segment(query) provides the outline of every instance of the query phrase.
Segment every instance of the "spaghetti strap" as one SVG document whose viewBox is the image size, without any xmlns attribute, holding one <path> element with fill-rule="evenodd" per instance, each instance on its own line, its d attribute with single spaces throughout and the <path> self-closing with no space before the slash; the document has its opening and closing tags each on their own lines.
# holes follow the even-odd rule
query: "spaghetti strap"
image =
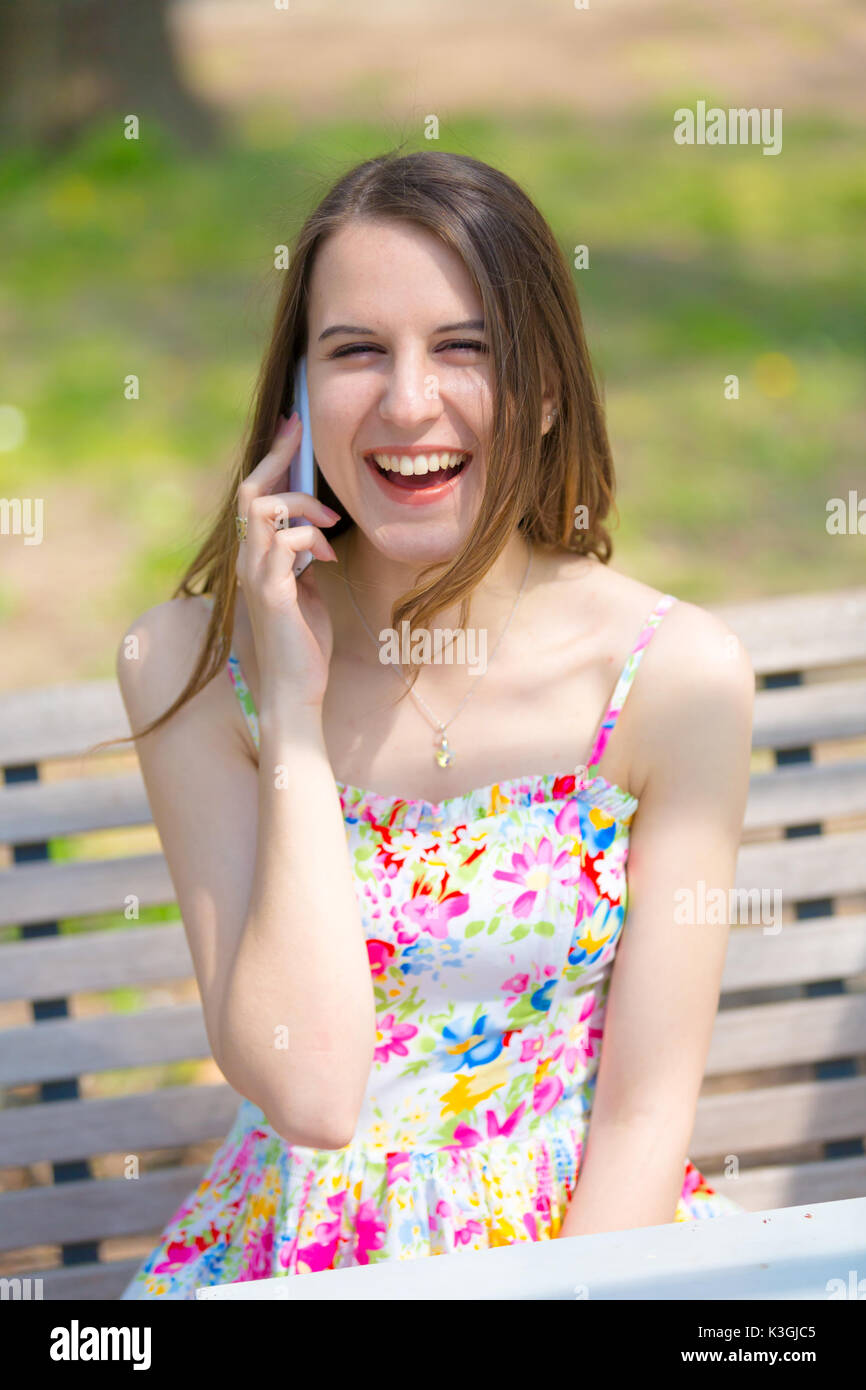
<svg viewBox="0 0 866 1390">
<path fill-rule="evenodd" d="M 586 766 L 588 778 L 592 778 L 595 774 L 632 684 L 644 652 L 655 630 L 666 613 L 677 600 L 672 594 L 664 594 L 653 609 L 641 630 L 636 642 L 627 658 L 613 693 L 610 704 L 602 720 Z"/>
<path fill-rule="evenodd" d="M 258 716 L 252 696 L 243 674 L 238 658 L 232 646 L 228 659 L 227 664 L 233 686 L 255 745 L 258 749 L 260 740 Z M 199 594 L 211 608 L 213 605 L 213 597 L 208 594 Z"/>
</svg>

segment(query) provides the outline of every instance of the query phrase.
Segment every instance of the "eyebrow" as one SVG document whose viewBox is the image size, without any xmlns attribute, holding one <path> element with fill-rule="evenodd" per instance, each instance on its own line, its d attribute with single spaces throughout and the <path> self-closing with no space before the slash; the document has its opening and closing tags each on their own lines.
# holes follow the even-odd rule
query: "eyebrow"
<svg viewBox="0 0 866 1390">
<path fill-rule="evenodd" d="M 372 328 L 354 325 L 337 324 L 328 327 L 318 336 L 320 342 L 331 336 L 341 334 L 354 334 L 370 336 L 375 336 L 376 330 Z M 450 324 L 442 325 L 433 330 L 436 333 L 450 332 L 464 330 L 484 331 L 485 324 L 483 319 L 473 319 Z"/>
</svg>

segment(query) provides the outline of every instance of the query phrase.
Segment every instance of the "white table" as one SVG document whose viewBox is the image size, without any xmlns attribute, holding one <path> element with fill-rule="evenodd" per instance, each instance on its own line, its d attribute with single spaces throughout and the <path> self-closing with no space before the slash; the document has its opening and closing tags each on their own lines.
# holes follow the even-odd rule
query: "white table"
<svg viewBox="0 0 866 1390">
<path fill-rule="evenodd" d="M 427 1257 L 208 1287 L 197 1290 L 197 1299 L 384 1300 L 554 1300 L 807 1299 L 866 1298 L 866 1197 L 578 1237 L 523 1243 L 481 1251 L 457 1251 L 443 1257 Z"/>
</svg>

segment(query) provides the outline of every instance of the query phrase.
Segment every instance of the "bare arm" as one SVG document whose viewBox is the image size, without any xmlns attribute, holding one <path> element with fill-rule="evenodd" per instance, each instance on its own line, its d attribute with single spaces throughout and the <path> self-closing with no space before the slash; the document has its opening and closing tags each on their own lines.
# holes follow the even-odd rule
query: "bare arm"
<svg viewBox="0 0 866 1390">
<path fill-rule="evenodd" d="M 282 720 L 262 730 L 261 768 L 258 772 L 246 748 L 240 711 L 227 674 L 214 680 L 158 730 L 137 742 L 142 773 L 186 930 L 201 995 L 207 1033 L 214 1059 L 234 1088 L 260 1106 L 277 1131 L 290 1142 L 335 1149 L 349 1142 L 372 1061 L 376 1025 L 371 980 L 336 789 L 317 721 Z M 118 679 L 132 727 L 140 728 L 168 706 L 185 683 L 204 632 L 207 614 L 199 600 L 176 599 L 148 611 L 128 631 L 139 640 L 139 658 L 127 659 L 121 642 L 117 664 Z M 281 761 L 291 770 L 286 787 L 277 790 L 273 769 Z"/>
<path fill-rule="evenodd" d="M 296 581 L 291 568 L 297 550 L 309 549 L 322 562 L 334 555 L 322 532 L 313 524 L 275 530 L 274 519 L 298 516 L 334 521 L 323 504 L 303 494 L 280 492 L 301 436 L 298 424 L 277 436 L 271 450 L 238 489 L 238 514 L 248 518 L 248 533 L 239 550 L 237 571 L 252 623 L 261 687 L 259 767 L 247 751 L 242 715 L 226 670 L 157 730 L 137 741 L 140 764 L 190 944 L 213 1056 L 233 1087 L 259 1105 L 276 1131 L 291 1143 L 326 1149 L 346 1146 L 354 1132 L 375 1049 L 375 1007 L 370 970 L 339 799 L 325 746 L 320 715 L 332 648 L 330 621 L 316 585 L 314 564 Z M 118 651 L 117 675 L 132 727 L 141 728 L 172 704 L 188 678 L 204 635 L 207 612 L 198 599 L 177 599 L 148 611 L 127 635 L 139 636 L 139 658 L 127 660 L 125 640 Z"/>
<path fill-rule="evenodd" d="M 671 1222 L 674 1216 L 716 1013 L 729 929 L 728 925 L 679 923 L 675 914 L 680 889 L 695 893 L 699 881 L 727 892 L 733 883 L 748 791 L 754 676 L 747 654 L 723 623 L 701 610 L 685 604 L 665 621 L 679 624 L 666 647 L 660 632 L 647 652 L 629 701 L 642 694 L 631 713 L 646 734 L 635 790 L 641 799 L 631 833 L 628 866 L 629 899 L 627 915 L 613 970 L 593 1110 L 579 1181 L 560 1233 L 567 1236 Z"/>
</svg>

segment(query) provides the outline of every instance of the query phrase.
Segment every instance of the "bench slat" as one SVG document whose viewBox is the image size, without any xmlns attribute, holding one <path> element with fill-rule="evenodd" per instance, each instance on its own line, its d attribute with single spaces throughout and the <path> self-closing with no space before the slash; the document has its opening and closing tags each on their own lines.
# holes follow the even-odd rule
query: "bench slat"
<svg viewBox="0 0 866 1390">
<path fill-rule="evenodd" d="M 866 1188 L 866 1158 L 853 1158 L 819 1161 L 742 1170 L 738 1179 L 728 1179 L 722 1174 L 705 1173 L 708 1183 L 716 1191 L 730 1196 L 750 1211 L 766 1211 L 783 1207 L 841 1200 L 862 1196 Z"/>
<path fill-rule="evenodd" d="M 848 831 L 825 835 L 815 835 L 764 843 L 741 845 L 738 855 L 735 886 L 741 889 L 765 889 L 768 895 L 767 908 L 772 908 L 772 890 L 780 889 L 784 903 L 829 898 L 839 898 L 866 892 L 866 831 Z"/>
<path fill-rule="evenodd" d="M 127 737 L 131 731 L 116 678 L 72 682 L 0 693 L 0 767 L 23 765 L 56 758 L 75 758 L 83 755 L 91 745 L 106 738 Z M 116 753 L 130 750 L 134 745 L 126 743 L 105 751 Z"/>
<path fill-rule="evenodd" d="M 151 926 L 126 926 L 91 932 L 78 932 L 9 943 L 0 946 L 0 1000 L 24 999 L 33 1000 L 53 997 L 61 986 L 66 997 L 85 991 L 102 991 L 124 986 L 139 986 L 191 978 L 193 966 L 183 925 L 168 922 Z"/>
<path fill-rule="evenodd" d="M 130 1014 L 108 1014 L 92 1017 L 45 1021 L 33 1026 L 6 1030 L 0 1034 L 0 1085 L 21 1085 L 130 1067 L 158 1065 L 185 1060 L 199 1060 L 211 1057 L 201 1007 L 190 1004 L 143 1010 Z"/>
<path fill-rule="evenodd" d="M 757 674 L 805 671 L 820 667 L 851 664 L 866 660 L 866 587 L 854 587 L 830 592 L 774 596 L 768 599 L 707 607 L 729 625 L 747 648 Z"/>
<path fill-rule="evenodd" d="M 149 1092 L 83 1101 L 76 1100 L 13 1108 L 0 1114 L 0 1166 L 23 1166 L 42 1161 L 65 1162 L 110 1153 L 133 1154 L 224 1139 L 230 1131 L 242 1098 L 227 1082 L 213 1085 L 166 1087 Z M 866 1077 L 859 1077 L 786 1084 L 699 1097 L 690 1151 L 696 1163 L 700 1156 L 732 1151 L 741 1154 L 811 1141 L 826 1141 L 859 1137 L 866 1129 Z"/>
<path fill-rule="evenodd" d="M 136 895 L 140 907 L 171 904 L 175 901 L 175 892 L 163 853 L 100 860 L 25 863 L 0 873 L 0 925 L 20 925 L 113 912 L 122 914 L 128 895 Z"/>
<path fill-rule="evenodd" d="M 766 935 L 760 926 L 734 926 L 731 930 L 722 983 L 722 993 L 783 985 L 812 983 L 820 980 L 843 979 L 866 972 L 866 914 L 818 918 L 784 925 L 777 936 Z"/>
<path fill-rule="evenodd" d="M 141 773 L 122 775 L 71 779 L 51 782 L 35 781 L 0 786 L 0 842 L 18 845 L 43 842 L 55 837 L 113 828 L 151 824 L 152 817 Z"/>
<path fill-rule="evenodd" d="M 26 863 L 0 873 L 0 925 L 18 925 L 93 914 L 123 911 L 127 895 L 137 895 L 140 906 L 165 905 L 176 900 L 167 864 L 161 853 L 96 861 Z M 786 900 L 803 900 L 866 893 L 866 830 L 740 846 L 735 886 L 779 889 Z"/>
<path fill-rule="evenodd" d="M 750 1211 L 769 1210 L 784 1206 L 806 1205 L 811 1202 L 843 1200 L 861 1195 L 866 1187 L 866 1158 L 851 1158 L 791 1165 L 759 1168 L 743 1171 L 735 1182 L 719 1174 L 706 1174 L 707 1179 L 717 1192 L 725 1192 Z M 44 1301 L 72 1300 L 79 1301 L 116 1301 L 141 1264 L 141 1259 L 126 1259 L 109 1262 L 35 1271 L 29 1277 L 42 1279 Z"/>
<path fill-rule="evenodd" d="M 43 842 L 55 837 L 122 827 L 152 824 L 149 803 L 140 773 L 120 776 L 0 785 L 0 842 L 17 845 Z M 866 760 L 852 760 L 838 763 L 793 765 L 751 775 L 744 829 L 772 828 L 866 815 Z"/>
<path fill-rule="evenodd" d="M 860 1137 L 866 1130 L 866 1077 L 859 1076 L 851 1078 L 813 1080 L 700 1096 L 688 1152 L 698 1167 L 705 1158 L 731 1153 L 741 1155 L 814 1141 L 827 1141 Z"/>
<path fill-rule="evenodd" d="M 723 1010 L 716 1015 L 705 1072 L 707 1076 L 855 1056 L 866 1052 L 866 994 L 843 994 Z"/>
<path fill-rule="evenodd" d="M 207 1058 L 211 1055 L 199 1003 L 142 1010 L 132 1014 L 115 1014 L 41 1022 L 37 1025 L 6 1030 L 0 1034 L 0 1085 L 17 1086 L 112 1070 Z M 845 994 L 723 1010 L 716 1016 L 705 1074 L 709 1075 L 855 1056 L 866 1052 L 866 994 Z"/>
<path fill-rule="evenodd" d="M 756 691 L 755 697 L 752 748 L 788 749 L 839 739 L 861 738 L 866 734 L 866 680 L 856 679 L 794 687 Z"/>
<path fill-rule="evenodd" d="M 155 1170 L 134 1180 L 104 1179 L 46 1187 L 38 1186 L 0 1196 L 0 1249 L 13 1249 L 49 1242 L 72 1242 L 160 1230 L 167 1224 L 182 1200 L 195 1189 L 206 1168 L 199 1166 Z M 701 1098 L 689 1152 L 699 1167 L 702 1153 L 734 1152 L 741 1154 L 779 1145 L 820 1139 L 850 1137 L 864 1127 L 866 1100 L 866 1077 L 835 1081 L 811 1082 Z M 741 1201 L 748 1170 L 736 1182 L 725 1181 L 724 1188 Z"/>
<path fill-rule="evenodd" d="M 51 998 L 61 981 L 66 995 L 190 979 L 193 968 L 183 924 L 166 923 L 152 926 L 126 926 L 99 932 L 80 932 L 0 945 L 0 1000 Z M 760 926 L 735 926 L 731 930 L 721 992 L 843 978 L 866 972 L 866 914 L 853 914 L 786 924 L 777 936 L 765 934 Z"/>
<path fill-rule="evenodd" d="M 43 1297 L 45 1301 L 117 1301 L 142 1262 L 139 1258 L 127 1259 L 77 1265 L 33 1272 L 30 1277 L 43 1279 Z"/>
<path fill-rule="evenodd" d="M 849 1158 L 817 1162 L 757 1168 L 743 1171 L 736 1180 L 727 1179 L 723 1174 L 706 1173 L 707 1181 L 714 1190 L 730 1196 L 749 1211 L 758 1211 L 859 1197 L 866 1186 L 866 1158 Z M 45 1270 L 26 1271 L 21 1277 L 42 1280 L 45 1301 L 65 1300 L 98 1301 L 117 1300 L 141 1264 L 140 1257 L 101 1263 Z M 159 1231 L 154 1231 L 151 1238 L 156 1245 Z"/>
<path fill-rule="evenodd" d="M 90 1100 L 73 1100 L 22 1106 L 0 1112 L 0 1167 L 26 1165 L 41 1161 L 64 1162 L 112 1153 L 135 1154 L 149 1149 L 180 1148 L 207 1140 L 224 1138 L 229 1133 L 242 1098 L 227 1082 L 217 1084 L 159 1088 L 147 1092 Z"/>
<path fill-rule="evenodd" d="M 136 1179 L 99 1179 L 33 1187 L 0 1195 L 0 1249 L 7 1250 L 45 1244 L 67 1244 L 161 1231 L 181 1204 L 197 1187 L 205 1170 L 203 1164 L 191 1166 L 179 1166 L 145 1173 Z"/>
<path fill-rule="evenodd" d="M 816 763 L 782 766 L 772 772 L 752 774 L 744 823 L 745 830 L 779 828 L 858 816 L 866 816 L 866 760 L 851 760 L 843 762 L 822 764 Z"/>
</svg>

